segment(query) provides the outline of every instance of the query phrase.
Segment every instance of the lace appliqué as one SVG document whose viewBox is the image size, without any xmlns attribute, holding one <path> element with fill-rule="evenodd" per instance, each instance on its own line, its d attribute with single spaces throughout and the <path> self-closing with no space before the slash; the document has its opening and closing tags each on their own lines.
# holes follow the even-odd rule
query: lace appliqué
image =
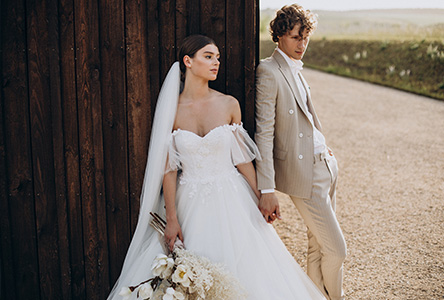
<svg viewBox="0 0 444 300">
<path fill-rule="evenodd" d="M 202 204 L 212 200 L 209 198 L 216 193 L 223 192 L 223 187 L 226 187 L 226 181 L 235 176 L 241 176 L 235 166 L 236 165 L 249 162 L 256 158 L 260 157 L 257 147 L 240 124 L 227 125 L 215 127 L 203 137 L 199 136 L 192 132 L 179 129 L 172 134 L 172 143 L 174 151 L 169 150 L 169 155 L 174 163 L 169 164 L 170 168 L 181 167 L 182 169 L 178 182 L 181 185 L 187 185 L 188 198 L 192 199 L 198 199 Z M 179 161 L 175 161 L 175 157 L 177 157 Z"/>
</svg>

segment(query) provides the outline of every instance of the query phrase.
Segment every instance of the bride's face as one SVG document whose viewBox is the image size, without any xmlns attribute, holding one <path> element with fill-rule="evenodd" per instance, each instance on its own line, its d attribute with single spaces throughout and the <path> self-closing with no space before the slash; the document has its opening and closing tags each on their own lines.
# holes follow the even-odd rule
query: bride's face
<svg viewBox="0 0 444 300">
<path fill-rule="evenodd" d="M 220 63 L 219 60 L 220 54 L 218 50 L 218 47 L 213 44 L 209 44 L 196 52 L 193 58 L 186 57 L 189 63 L 185 63 L 188 69 L 194 76 L 201 77 L 209 81 L 214 80 L 217 78 Z"/>
</svg>

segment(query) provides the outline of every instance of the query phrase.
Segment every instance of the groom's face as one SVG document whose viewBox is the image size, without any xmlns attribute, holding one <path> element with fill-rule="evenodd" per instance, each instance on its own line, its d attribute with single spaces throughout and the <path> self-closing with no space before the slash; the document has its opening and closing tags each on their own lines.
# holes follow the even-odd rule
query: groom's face
<svg viewBox="0 0 444 300">
<path fill-rule="evenodd" d="M 278 46 L 280 49 L 290 57 L 296 60 L 301 60 L 308 46 L 309 42 L 309 37 L 308 30 L 305 30 L 301 36 L 299 32 L 301 24 L 296 24 L 293 29 L 289 31 L 283 36 L 279 37 Z"/>
</svg>

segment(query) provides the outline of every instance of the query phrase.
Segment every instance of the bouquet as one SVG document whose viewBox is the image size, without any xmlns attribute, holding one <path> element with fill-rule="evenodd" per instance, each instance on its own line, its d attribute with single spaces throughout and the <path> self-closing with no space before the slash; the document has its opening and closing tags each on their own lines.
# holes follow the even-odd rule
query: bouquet
<svg viewBox="0 0 444 300">
<path fill-rule="evenodd" d="M 223 265 L 213 263 L 207 258 L 198 256 L 185 249 L 181 241 L 177 238 L 174 250 L 168 255 L 160 254 L 154 259 L 151 270 L 154 277 L 142 282 L 135 286 L 123 287 L 119 294 L 125 300 L 133 299 L 154 300 L 187 300 L 210 299 L 244 299 L 243 291 L 239 282 L 230 274 L 224 269 Z M 164 237 L 166 222 L 156 214 L 150 213 L 153 218 L 150 224 Z"/>
</svg>

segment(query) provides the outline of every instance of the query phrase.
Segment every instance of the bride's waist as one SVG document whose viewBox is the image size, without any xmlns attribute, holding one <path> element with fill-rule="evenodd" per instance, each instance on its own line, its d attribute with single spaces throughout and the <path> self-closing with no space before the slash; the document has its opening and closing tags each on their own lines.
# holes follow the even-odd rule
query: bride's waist
<svg viewBox="0 0 444 300">
<path fill-rule="evenodd" d="M 183 170 L 179 178 L 179 184 L 196 183 L 205 184 L 220 180 L 232 176 L 236 176 L 240 174 L 234 166 L 232 168 L 220 170 L 215 170 L 212 172 L 200 172 L 197 170 L 188 171 L 187 169 Z"/>
</svg>

